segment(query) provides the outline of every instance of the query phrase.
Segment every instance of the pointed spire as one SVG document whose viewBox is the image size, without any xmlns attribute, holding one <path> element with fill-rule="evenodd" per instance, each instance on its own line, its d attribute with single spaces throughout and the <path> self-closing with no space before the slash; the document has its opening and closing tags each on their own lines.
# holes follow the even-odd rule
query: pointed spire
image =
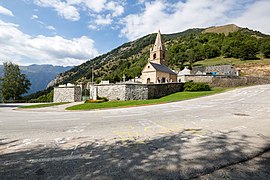
<svg viewBox="0 0 270 180">
<path fill-rule="evenodd" d="M 162 42 L 160 30 L 158 30 L 158 31 L 155 42 L 153 49 L 153 51 L 159 50 L 163 50 L 164 48 Z"/>
</svg>

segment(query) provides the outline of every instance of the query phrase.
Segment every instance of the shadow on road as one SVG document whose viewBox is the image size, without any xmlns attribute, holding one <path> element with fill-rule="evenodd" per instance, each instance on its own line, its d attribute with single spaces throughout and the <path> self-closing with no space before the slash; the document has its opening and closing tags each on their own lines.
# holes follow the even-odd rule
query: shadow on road
<svg viewBox="0 0 270 180">
<path fill-rule="evenodd" d="M 251 137 L 242 135 L 240 136 L 234 131 L 224 133 L 211 133 L 206 136 L 200 135 L 194 131 L 186 130 L 180 133 L 157 138 L 156 139 L 127 141 L 123 142 L 120 141 L 112 143 L 98 140 L 94 141 L 83 138 L 67 144 L 56 145 L 49 147 L 42 145 L 26 150 L 18 150 L 7 153 L 0 152 L 0 175 L 1 179 L 187 179 L 198 178 L 204 174 L 210 173 L 218 169 L 244 161 L 255 155 L 247 151 L 253 148 L 250 143 Z M 235 178 L 240 177 L 246 179 L 264 179 L 269 178 L 270 167 L 269 164 L 269 156 L 262 162 L 258 161 L 252 170 L 253 172 L 239 174 L 239 172 L 223 175 L 218 178 Z M 9 147 L 8 144 L 0 144 L 0 150 Z M 260 172 L 268 172 L 268 174 L 260 174 Z M 267 151 L 267 149 L 260 149 L 260 151 Z"/>
</svg>

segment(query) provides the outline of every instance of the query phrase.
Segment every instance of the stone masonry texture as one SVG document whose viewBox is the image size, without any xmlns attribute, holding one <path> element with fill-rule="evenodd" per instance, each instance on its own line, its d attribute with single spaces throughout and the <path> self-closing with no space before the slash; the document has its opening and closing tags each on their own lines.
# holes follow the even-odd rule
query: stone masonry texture
<svg viewBox="0 0 270 180">
<path fill-rule="evenodd" d="M 109 99 L 110 100 L 141 100 L 158 98 L 174 93 L 179 92 L 183 90 L 183 83 L 165 83 L 163 84 L 117 84 L 101 85 L 97 85 L 98 96 L 101 97 L 105 97 Z"/>
<path fill-rule="evenodd" d="M 81 89 L 80 87 L 55 87 L 54 90 L 54 98 L 53 102 L 77 102 L 81 101 L 82 96 Z"/>
</svg>

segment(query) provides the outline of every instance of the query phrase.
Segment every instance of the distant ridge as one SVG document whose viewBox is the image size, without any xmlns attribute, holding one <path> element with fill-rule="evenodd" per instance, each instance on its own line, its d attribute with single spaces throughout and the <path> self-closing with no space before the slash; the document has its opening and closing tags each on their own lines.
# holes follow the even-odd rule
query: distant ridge
<svg viewBox="0 0 270 180">
<path fill-rule="evenodd" d="M 203 31 L 201 32 L 204 33 L 225 33 L 223 34 L 228 35 L 230 33 L 236 32 L 243 28 L 241 28 L 234 24 L 227 24 L 229 25 L 218 26 L 210 27 L 206 29 Z"/>
<path fill-rule="evenodd" d="M 45 65 L 41 65 L 31 64 L 33 65 L 25 66 L 20 66 L 20 68 L 21 72 L 27 76 L 32 84 L 28 93 L 27 94 L 35 93 L 36 92 L 45 89 L 50 81 L 52 80 L 60 73 L 70 70 L 74 66 L 69 66 L 65 67 L 61 66 Z M 4 74 L 3 69 L 3 65 L 0 65 L 0 76 L 1 78 Z"/>
</svg>

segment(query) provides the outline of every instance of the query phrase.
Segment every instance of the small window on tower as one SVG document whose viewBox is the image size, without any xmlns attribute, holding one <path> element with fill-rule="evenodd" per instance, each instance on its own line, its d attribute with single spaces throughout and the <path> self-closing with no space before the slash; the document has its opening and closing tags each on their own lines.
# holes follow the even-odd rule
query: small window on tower
<svg viewBox="0 0 270 180">
<path fill-rule="evenodd" d="M 154 54 L 153 57 L 153 59 L 156 59 L 156 54 Z"/>
<path fill-rule="evenodd" d="M 150 68 L 150 66 L 147 67 Z"/>
</svg>

